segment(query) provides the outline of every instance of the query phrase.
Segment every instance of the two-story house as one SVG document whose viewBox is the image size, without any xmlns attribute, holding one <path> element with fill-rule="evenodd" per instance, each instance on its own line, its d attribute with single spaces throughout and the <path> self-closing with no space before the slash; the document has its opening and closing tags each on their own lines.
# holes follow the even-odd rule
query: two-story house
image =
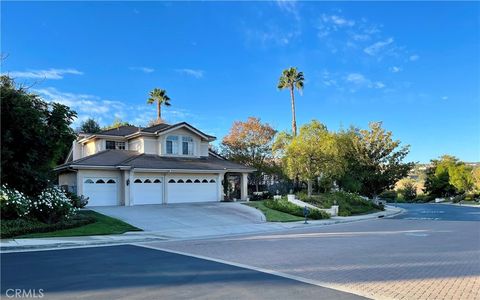
<svg viewBox="0 0 480 300">
<path fill-rule="evenodd" d="M 68 187 L 79 195 L 89 197 L 89 206 L 157 204 L 218 201 L 223 200 L 223 181 L 226 173 L 235 173 L 241 176 L 241 199 L 247 199 L 247 176 L 253 169 L 230 161 L 209 150 L 209 143 L 217 139 L 184 122 L 172 125 L 161 124 L 145 128 L 130 126 L 123 126 L 93 134 L 80 134 L 73 144 L 66 162 L 54 169 L 58 172 L 59 185 Z"/>
</svg>

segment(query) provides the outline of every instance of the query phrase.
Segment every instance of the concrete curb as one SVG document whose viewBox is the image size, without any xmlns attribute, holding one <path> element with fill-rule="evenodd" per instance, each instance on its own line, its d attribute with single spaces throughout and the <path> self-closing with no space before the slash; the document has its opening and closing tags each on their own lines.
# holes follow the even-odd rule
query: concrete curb
<svg viewBox="0 0 480 300">
<path fill-rule="evenodd" d="M 142 232 L 128 233 L 121 235 L 93 236 L 57 238 L 16 239 L 6 240 L 1 240 L 0 252 L 4 253 L 26 251 L 46 250 L 65 249 L 78 247 L 97 246 L 113 245 L 137 243 L 144 243 L 158 241 L 202 240 L 207 239 L 238 236 L 267 233 L 272 233 L 310 227 L 316 227 L 341 224 L 378 219 L 382 214 L 384 218 L 389 218 L 404 213 L 405 209 L 387 206 L 388 211 L 379 212 L 367 215 L 350 217 L 335 217 L 331 219 L 318 221 L 310 220 L 308 224 L 304 224 L 303 221 L 298 222 L 280 223 L 262 223 L 257 225 L 271 225 L 271 228 L 259 228 L 259 230 L 232 233 L 192 236 L 169 236 L 167 232 Z M 22 242 L 25 244 L 18 244 Z"/>
</svg>

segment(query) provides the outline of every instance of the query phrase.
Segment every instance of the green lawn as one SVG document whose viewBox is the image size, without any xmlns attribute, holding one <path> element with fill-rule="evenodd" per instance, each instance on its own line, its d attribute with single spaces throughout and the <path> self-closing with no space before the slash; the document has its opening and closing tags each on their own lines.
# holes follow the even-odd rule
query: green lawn
<svg viewBox="0 0 480 300">
<path fill-rule="evenodd" d="M 141 231 L 141 230 L 129 224 L 114 218 L 112 218 L 96 212 L 88 210 L 78 212 L 81 214 L 84 214 L 95 218 L 95 222 L 90 224 L 74 228 L 55 231 L 51 232 L 35 233 L 23 235 L 16 238 L 30 238 L 53 237 L 87 236 L 94 235 L 100 235 L 119 234 L 124 233 L 130 231 Z"/>
<path fill-rule="evenodd" d="M 244 203 L 244 204 L 255 208 L 260 210 L 265 215 L 268 222 L 287 222 L 300 221 L 304 220 L 304 218 L 296 216 L 286 213 L 275 210 L 269 208 L 264 205 L 263 201 L 256 201 L 254 202 Z"/>
</svg>

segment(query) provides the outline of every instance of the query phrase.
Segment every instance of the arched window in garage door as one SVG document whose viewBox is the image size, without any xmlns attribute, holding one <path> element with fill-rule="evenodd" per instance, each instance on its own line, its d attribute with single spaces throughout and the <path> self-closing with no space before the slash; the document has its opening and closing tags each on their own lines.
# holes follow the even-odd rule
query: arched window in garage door
<svg viewBox="0 0 480 300">
<path fill-rule="evenodd" d="M 135 179 L 134 183 L 142 183 L 142 181 L 141 180 L 137 178 L 138 179 Z"/>
<path fill-rule="evenodd" d="M 175 180 L 171 179 L 167 182 L 170 183 L 176 183 Z"/>
<path fill-rule="evenodd" d="M 89 179 L 87 179 L 87 181 L 86 179 L 84 183 L 89 184 L 93 184 L 94 183 L 93 180 Z"/>
<path fill-rule="evenodd" d="M 194 183 L 200 183 L 202 182 L 198 179 L 195 179 Z"/>
<path fill-rule="evenodd" d="M 152 183 L 150 179 L 146 179 L 145 178 L 144 183 Z"/>
<path fill-rule="evenodd" d="M 160 179 L 156 179 L 155 178 L 154 183 L 161 183 Z"/>
<path fill-rule="evenodd" d="M 184 183 L 184 180 L 180 179 L 176 182 L 179 183 Z"/>
<path fill-rule="evenodd" d="M 107 184 L 112 184 L 116 183 L 116 181 L 112 179 L 109 179 L 107 182 Z"/>
<path fill-rule="evenodd" d="M 98 184 L 103 184 L 106 182 L 102 179 L 99 179 L 95 182 Z"/>
</svg>

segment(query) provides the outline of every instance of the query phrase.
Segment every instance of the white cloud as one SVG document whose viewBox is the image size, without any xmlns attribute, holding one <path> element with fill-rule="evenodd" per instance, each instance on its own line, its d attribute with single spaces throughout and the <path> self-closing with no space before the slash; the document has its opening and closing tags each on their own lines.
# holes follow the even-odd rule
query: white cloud
<svg viewBox="0 0 480 300">
<path fill-rule="evenodd" d="M 393 66 L 389 68 L 390 72 L 395 73 L 397 73 L 401 71 L 402 70 L 401 68 L 396 66 Z"/>
<path fill-rule="evenodd" d="M 198 79 L 203 78 L 205 71 L 203 70 L 195 69 L 191 69 L 185 68 L 183 69 L 176 69 L 176 72 L 186 75 L 192 76 Z"/>
<path fill-rule="evenodd" d="M 409 58 L 410 61 L 416 61 L 420 58 L 419 55 L 413 54 L 415 55 L 411 55 Z"/>
<path fill-rule="evenodd" d="M 283 11 L 291 14 L 295 16 L 296 19 L 299 19 L 299 14 L 298 5 L 297 7 L 298 2 L 293 0 L 277 0 L 276 3 L 279 8 Z"/>
<path fill-rule="evenodd" d="M 96 120 L 103 126 L 111 124 L 115 118 L 119 118 L 132 124 L 140 126 L 146 126 L 149 121 L 156 118 L 156 111 L 155 106 L 146 104 L 146 101 L 141 104 L 130 105 L 120 101 L 112 100 L 106 100 L 94 95 L 63 92 L 51 87 L 32 90 L 39 95 L 45 100 L 49 102 L 57 102 L 68 106 L 78 114 L 78 118 L 74 122 L 73 127 L 78 127 L 82 122 L 88 118 L 92 118 Z M 178 108 L 170 108 L 162 110 L 162 116 L 167 122 L 174 123 L 189 120 L 196 120 L 196 116 L 184 109 Z"/>
<path fill-rule="evenodd" d="M 346 82 L 352 84 L 357 87 L 363 87 L 379 89 L 385 88 L 386 86 L 383 82 L 379 81 L 373 81 L 365 77 L 363 74 L 359 73 L 349 73 L 345 78 Z"/>
<path fill-rule="evenodd" d="M 13 78 L 19 78 L 42 79 L 63 79 L 64 75 L 68 74 L 75 75 L 83 75 L 83 72 L 79 71 L 75 69 L 56 69 L 52 68 L 45 70 L 35 70 L 19 71 L 15 71 L 4 73 Z"/>
<path fill-rule="evenodd" d="M 364 52 L 369 55 L 374 56 L 378 54 L 388 46 L 392 44 L 394 41 L 394 39 L 390 37 L 391 38 L 385 39 L 387 40 L 377 42 L 365 48 L 364 47 Z"/>
<path fill-rule="evenodd" d="M 155 69 L 148 67 L 130 67 L 129 69 L 133 71 L 140 71 L 146 73 L 151 73 L 155 71 Z"/>
<path fill-rule="evenodd" d="M 328 36 L 334 32 L 338 32 L 340 29 L 345 28 L 353 27 L 355 25 L 355 21 L 346 18 L 338 15 L 332 15 L 322 14 L 319 20 L 319 24 L 317 26 L 318 32 L 318 36 L 321 38 Z"/>
</svg>

